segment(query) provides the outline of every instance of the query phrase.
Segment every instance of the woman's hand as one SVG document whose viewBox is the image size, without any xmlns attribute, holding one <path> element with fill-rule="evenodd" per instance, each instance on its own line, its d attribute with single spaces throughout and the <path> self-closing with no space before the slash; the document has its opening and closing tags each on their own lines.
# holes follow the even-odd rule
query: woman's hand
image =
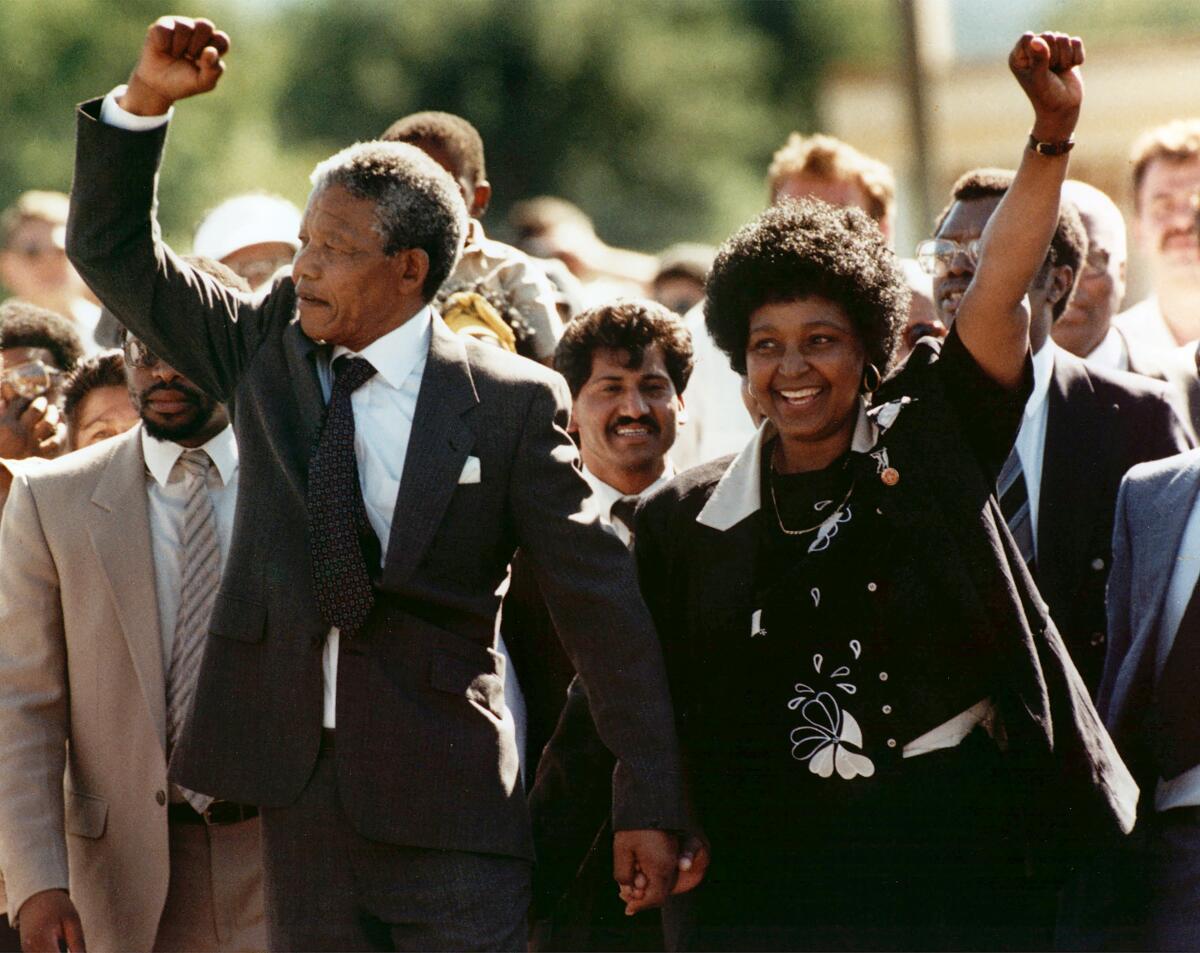
<svg viewBox="0 0 1200 953">
<path fill-rule="evenodd" d="M 1084 63 L 1085 53 L 1082 40 L 1061 33 L 1025 34 L 1017 42 L 1009 56 L 1009 67 L 1032 105 L 1035 113 L 1033 134 L 1038 141 L 1059 142 L 1069 139 L 1075 128 L 1083 98 L 1083 85 L 1079 67 Z"/>
<path fill-rule="evenodd" d="M 710 861 L 710 853 L 708 845 L 700 836 L 689 835 L 683 838 L 678 861 L 678 876 L 672 894 L 683 894 L 697 887 L 703 880 Z"/>
</svg>

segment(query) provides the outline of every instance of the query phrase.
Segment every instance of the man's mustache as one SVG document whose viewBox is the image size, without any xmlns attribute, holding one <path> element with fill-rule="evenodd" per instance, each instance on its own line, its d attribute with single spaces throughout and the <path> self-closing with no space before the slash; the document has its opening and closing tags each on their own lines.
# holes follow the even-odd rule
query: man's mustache
<svg viewBox="0 0 1200 953">
<path fill-rule="evenodd" d="M 658 433 L 660 429 L 656 421 L 651 416 L 644 416 L 636 418 L 625 416 L 617 419 L 611 427 L 614 431 L 618 428 L 632 426 L 642 426 L 647 428 L 653 433 Z"/>
<path fill-rule="evenodd" d="M 1179 238 L 1195 240 L 1200 229 L 1200 217 L 1198 217 L 1197 224 L 1191 228 L 1173 228 L 1163 233 L 1160 242 L 1160 250 L 1165 250 L 1169 242 L 1173 239 Z"/>
<path fill-rule="evenodd" d="M 204 402 L 204 394 L 193 385 L 178 380 L 172 383 L 164 382 L 157 382 L 141 392 L 140 399 L 145 402 L 155 394 L 164 391 L 178 392 L 189 402 L 200 404 Z"/>
</svg>

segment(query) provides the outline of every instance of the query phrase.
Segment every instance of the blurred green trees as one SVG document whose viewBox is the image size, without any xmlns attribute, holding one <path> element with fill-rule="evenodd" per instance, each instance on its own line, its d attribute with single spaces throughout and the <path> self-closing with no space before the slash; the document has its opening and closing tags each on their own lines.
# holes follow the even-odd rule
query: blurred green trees
<svg viewBox="0 0 1200 953">
<path fill-rule="evenodd" d="M 160 217 L 169 238 L 183 248 L 202 213 L 231 192 L 260 187 L 301 202 L 307 192 L 307 173 L 317 160 L 351 141 L 374 137 L 397 117 L 418 109 L 443 109 L 467 116 L 483 133 L 496 200 L 488 224 L 502 234 L 504 210 L 515 200 L 544 192 L 563 195 L 590 212 L 606 239 L 653 250 L 680 239 L 718 240 L 757 210 L 765 199 L 763 177 L 770 154 L 792 128 L 812 128 L 821 70 L 846 46 L 833 26 L 855 7 L 889 15 L 888 1 L 669 0 L 348 0 L 344 2 L 261 1 L 256 5 L 199 0 L 174 6 L 215 19 L 234 39 L 226 75 L 216 93 L 180 104 L 162 182 Z M 128 75 L 147 25 L 168 8 L 158 0 L 5 0 L 0 3 L 0 111 L 0 203 L 6 204 L 24 188 L 67 188 L 73 159 L 73 103 L 103 93 Z"/>
</svg>

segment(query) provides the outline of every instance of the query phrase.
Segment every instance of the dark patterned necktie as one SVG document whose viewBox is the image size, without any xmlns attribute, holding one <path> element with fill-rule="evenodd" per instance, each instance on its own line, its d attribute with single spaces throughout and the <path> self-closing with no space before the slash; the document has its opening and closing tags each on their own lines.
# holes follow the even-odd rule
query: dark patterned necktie
<svg viewBox="0 0 1200 953">
<path fill-rule="evenodd" d="M 613 503 L 610 509 L 610 518 L 614 523 L 619 523 L 627 530 L 628 536 L 627 546 L 632 549 L 634 540 L 635 512 L 640 498 L 635 495 L 627 495 L 621 497 Z"/>
<path fill-rule="evenodd" d="M 1200 698 L 1197 693 L 1197 685 L 1200 678 L 1200 585 L 1196 585 L 1180 623 L 1156 686 L 1152 722 L 1156 730 L 1155 743 L 1161 777 L 1170 780 L 1200 763 Z"/>
<path fill-rule="evenodd" d="M 350 637 L 359 630 L 375 603 L 370 567 L 379 565 L 380 544 L 370 525 L 360 487 L 354 443 L 355 427 L 350 395 L 377 372 L 365 358 L 342 356 L 333 361 L 335 378 L 321 433 L 309 463 L 308 496 L 309 529 L 315 594 L 322 617 L 342 634 Z"/>
<path fill-rule="evenodd" d="M 1019 456 L 1015 448 L 1010 452 L 997 481 L 997 490 L 1000 506 L 1011 533 L 1026 564 L 1032 568 L 1035 564 L 1035 551 L 1030 504 L 1027 486 Z"/>
</svg>

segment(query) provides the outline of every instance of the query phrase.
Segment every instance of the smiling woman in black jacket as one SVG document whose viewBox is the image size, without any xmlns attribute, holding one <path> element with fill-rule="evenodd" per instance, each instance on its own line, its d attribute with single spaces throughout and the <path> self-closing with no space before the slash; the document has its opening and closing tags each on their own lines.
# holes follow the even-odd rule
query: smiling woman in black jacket
<svg viewBox="0 0 1200 953">
<path fill-rule="evenodd" d="M 1013 443 L 1030 386 L 1027 291 L 1046 255 L 1082 94 L 1080 41 L 1049 34 L 1019 40 L 1009 63 L 1035 110 L 1035 125 L 1017 177 L 982 238 L 978 270 L 944 345 L 922 342 L 905 366 L 885 381 L 908 306 L 903 277 L 875 226 L 862 213 L 808 201 L 769 210 L 724 243 L 708 280 L 706 311 L 709 330 L 748 384 L 768 422 L 739 456 L 686 473 L 647 502 L 639 517 L 636 548 L 641 584 L 664 644 L 696 825 L 710 846 L 711 864 L 670 932 L 689 949 L 926 949 L 1023 947 L 1047 944 L 1052 894 L 1043 875 L 1030 877 L 1028 844 L 1053 829 L 1054 858 L 1070 857 L 1078 838 L 1129 827 L 1134 792 L 1017 554 L 992 495 L 997 475 Z"/>
</svg>

